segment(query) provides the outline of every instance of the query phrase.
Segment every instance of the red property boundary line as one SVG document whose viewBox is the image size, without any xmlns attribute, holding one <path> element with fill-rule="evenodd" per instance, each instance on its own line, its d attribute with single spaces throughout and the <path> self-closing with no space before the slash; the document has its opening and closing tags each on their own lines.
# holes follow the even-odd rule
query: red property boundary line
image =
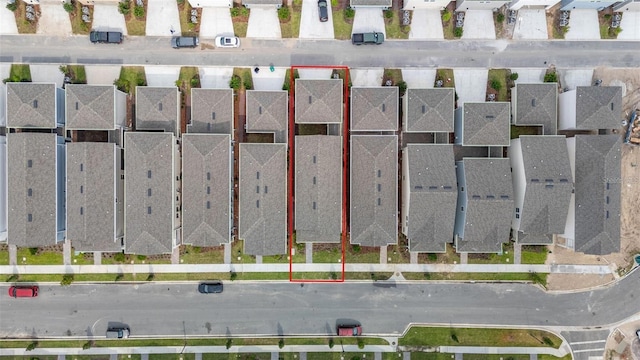
<svg viewBox="0 0 640 360">
<path fill-rule="evenodd" d="M 349 68 L 345 66 L 304 66 L 291 66 L 289 70 L 289 111 L 288 142 L 289 146 L 288 187 L 288 209 L 287 214 L 288 218 L 289 250 L 289 278 L 290 282 L 303 283 L 325 283 L 344 282 L 345 278 L 345 254 L 347 237 L 346 236 L 348 230 L 347 221 L 348 172 L 347 166 L 349 153 L 348 149 L 349 121 L 349 91 Z M 306 280 L 293 278 L 293 257 L 292 252 L 294 228 L 294 215 L 293 211 L 294 207 L 293 197 L 295 192 L 294 186 L 295 166 L 295 118 L 294 114 L 295 102 L 295 69 L 336 69 L 345 71 L 345 77 L 343 84 L 343 135 L 342 180 L 342 222 L 341 226 L 342 230 L 341 235 L 341 277 L 335 280 L 327 279 Z"/>
</svg>

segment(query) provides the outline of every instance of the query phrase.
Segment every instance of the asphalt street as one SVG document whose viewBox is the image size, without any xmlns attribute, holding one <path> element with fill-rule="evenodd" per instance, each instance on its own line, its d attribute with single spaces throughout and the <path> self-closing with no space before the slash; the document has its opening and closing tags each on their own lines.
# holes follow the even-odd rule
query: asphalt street
<svg viewBox="0 0 640 360">
<path fill-rule="evenodd" d="M 197 283 L 79 284 L 63 287 L 56 285 L 41 285 L 39 297 L 30 299 L 12 299 L 6 296 L 7 286 L 0 287 L 3 296 L 0 308 L 0 337 L 15 337 L 32 336 L 43 337 L 78 336 L 103 336 L 109 322 L 129 324 L 133 336 L 172 335 L 320 335 L 333 334 L 338 319 L 362 323 L 364 333 L 382 335 L 400 334 L 410 323 L 424 323 L 474 325 L 534 326 L 552 327 L 559 331 L 575 331 L 596 328 L 621 321 L 640 311 L 640 303 L 636 300 L 640 293 L 640 272 L 636 271 L 616 284 L 606 288 L 584 292 L 557 294 L 547 293 L 534 286 L 525 284 L 361 283 L 321 284 L 297 284 L 281 282 L 226 283 L 224 293 L 203 295 L 197 292 Z"/>
<path fill-rule="evenodd" d="M 213 42 L 204 39 L 200 42 L 207 48 L 185 49 L 171 49 L 169 37 L 127 37 L 121 45 L 103 44 L 91 44 L 87 36 L 58 37 L 34 35 L 1 35 L 0 40 L 0 62 L 8 63 L 53 64 L 108 64 L 147 65 L 248 66 L 334 65 L 346 65 L 352 67 L 477 67 L 485 68 L 542 67 L 553 64 L 558 67 L 579 68 L 592 68 L 598 66 L 625 67 L 636 67 L 640 62 L 640 41 L 520 41 L 496 40 L 423 41 L 391 40 L 379 46 L 353 46 L 350 41 L 285 39 L 278 40 L 244 39 L 240 49 L 214 49 L 205 45 Z"/>
</svg>

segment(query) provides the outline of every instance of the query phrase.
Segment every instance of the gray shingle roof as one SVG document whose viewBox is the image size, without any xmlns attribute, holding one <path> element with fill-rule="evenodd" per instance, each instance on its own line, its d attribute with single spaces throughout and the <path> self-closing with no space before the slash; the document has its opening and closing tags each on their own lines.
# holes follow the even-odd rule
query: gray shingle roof
<svg viewBox="0 0 640 360">
<path fill-rule="evenodd" d="M 351 7 L 358 6 L 374 6 L 387 7 L 391 7 L 392 5 L 392 1 L 390 0 L 350 0 L 350 5 Z"/>
<path fill-rule="evenodd" d="M 459 187 L 466 185 L 464 193 L 459 191 L 459 199 L 465 196 L 466 206 L 463 213 L 459 207 L 456 221 L 460 221 L 464 229 L 457 242 L 456 248 L 458 252 L 493 253 L 498 253 L 502 251 L 502 244 L 508 241 L 511 227 L 512 215 L 514 211 L 513 188 L 509 158 L 467 158 L 457 165 L 463 165 L 464 183 L 458 179 Z"/>
<path fill-rule="evenodd" d="M 399 92 L 398 87 L 351 87 L 351 130 L 372 131 L 384 130 L 393 131 L 398 130 L 399 98 Z"/>
<path fill-rule="evenodd" d="M 576 88 L 576 129 L 611 129 L 620 127 L 622 119 L 622 92 L 621 87 L 589 86 L 580 86 Z"/>
<path fill-rule="evenodd" d="M 462 145 L 487 146 L 493 145 L 498 146 L 508 146 L 510 142 L 510 104 L 505 102 L 488 102 L 484 103 L 465 103 L 463 107 L 463 134 Z"/>
<path fill-rule="evenodd" d="M 163 130 L 166 132 L 171 132 L 177 135 L 180 118 L 179 113 L 180 109 L 179 92 L 177 87 L 156 87 L 138 86 L 136 89 L 136 130 Z"/>
<path fill-rule="evenodd" d="M 350 243 L 366 246 L 384 246 L 397 243 L 397 227 L 398 203 L 397 198 L 398 190 L 398 137 L 394 135 L 380 136 L 366 135 L 362 136 L 354 135 L 351 138 L 351 150 L 350 167 L 351 171 L 350 184 L 350 235 Z"/>
<path fill-rule="evenodd" d="M 174 158 L 175 152 L 174 137 L 172 133 L 160 133 L 126 132 L 125 137 L 125 243 L 126 252 L 146 255 L 170 253 L 173 247 L 174 230 L 173 226 L 176 214 L 175 203 L 175 190 Z"/>
<path fill-rule="evenodd" d="M 331 136 L 315 135 L 313 136 L 296 136 L 295 141 L 295 215 L 296 241 L 303 242 L 339 243 L 341 239 L 342 199 L 342 136 Z"/>
<path fill-rule="evenodd" d="M 234 104 L 233 93 L 233 89 L 211 89 L 191 88 L 191 123 L 187 127 L 187 132 L 192 133 L 204 133 L 227 134 L 232 135 L 233 131 L 233 123 L 234 115 L 233 110 Z"/>
<path fill-rule="evenodd" d="M 520 214 L 520 226 L 518 230 L 526 234 L 542 235 L 547 234 L 562 234 L 565 228 L 573 186 L 573 181 L 565 136 L 520 136 L 519 140 L 522 156 L 525 179 L 524 199 Z M 531 236 L 526 239 L 524 237 L 518 239 L 520 243 L 533 244 L 533 241 L 552 241 L 552 237 L 538 238 Z"/>
<path fill-rule="evenodd" d="M 250 90 L 246 92 L 246 126 L 247 132 L 274 132 L 275 143 L 287 143 L 288 114 L 288 92 L 284 91 L 266 91 Z"/>
<path fill-rule="evenodd" d="M 434 88 L 432 89 L 407 89 L 407 93 L 404 97 L 405 107 L 404 116 L 405 120 L 404 129 L 405 132 L 454 132 L 454 88 Z"/>
<path fill-rule="evenodd" d="M 338 79 L 314 80 L 300 79 L 295 79 L 295 123 L 342 123 L 343 98 L 343 81 Z"/>
<path fill-rule="evenodd" d="M 558 115 L 557 110 L 558 104 L 557 83 L 542 83 L 540 84 L 516 84 L 515 89 L 512 91 L 514 100 L 513 115 L 515 125 L 542 125 L 544 135 L 557 135 Z"/>
<path fill-rule="evenodd" d="M 261 144 L 241 143 L 240 147 L 239 174 L 239 238 L 244 239 L 244 253 L 252 255 L 274 255 L 286 253 L 287 220 L 286 157 L 286 144 Z"/>
<path fill-rule="evenodd" d="M 455 163 L 452 145 L 409 144 L 404 150 L 408 164 L 408 188 L 409 194 L 408 219 L 402 219 L 407 221 L 408 227 L 407 235 L 410 251 L 419 252 L 446 252 L 446 243 L 453 242 L 457 195 L 457 183 L 455 171 Z"/>
<path fill-rule="evenodd" d="M 199 246 L 216 246 L 230 242 L 230 214 L 231 171 L 230 148 L 231 144 L 230 135 L 222 134 L 184 134 L 182 145 L 183 166 L 182 183 L 182 221 L 183 243 Z"/>
<path fill-rule="evenodd" d="M 116 219 L 116 196 L 115 181 L 120 181 L 120 176 L 116 174 L 115 144 L 107 143 L 80 142 L 82 143 L 66 143 L 66 171 L 67 181 L 66 196 L 67 222 L 66 233 L 76 251 L 93 251 L 116 252 L 121 250 L 120 240 L 117 236 L 115 227 Z"/>
<path fill-rule="evenodd" d="M 56 135 L 41 133 L 8 133 L 7 138 L 7 174 L 8 208 L 8 243 L 23 247 L 36 247 L 54 245 L 56 241 L 57 223 L 57 199 L 56 190 L 57 178 L 56 163 L 57 159 L 56 148 Z"/>
<path fill-rule="evenodd" d="M 67 84 L 65 89 L 66 97 L 66 129 L 71 130 L 113 130 L 115 126 L 115 87 L 112 85 L 97 85 Z"/>
<path fill-rule="evenodd" d="M 581 135 L 576 135 L 575 179 L 575 251 L 598 255 L 607 254 L 620 251 L 620 232 L 621 156 L 621 139 L 619 135 L 599 135 L 595 136 Z"/>
<path fill-rule="evenodd" d="M 56 111 L 56 88 L 54 83 L 7 83 L 7 97 L 6 101 L 7 121 L 7 127 L 20 128 L 57 128 Z"/>
</svg>

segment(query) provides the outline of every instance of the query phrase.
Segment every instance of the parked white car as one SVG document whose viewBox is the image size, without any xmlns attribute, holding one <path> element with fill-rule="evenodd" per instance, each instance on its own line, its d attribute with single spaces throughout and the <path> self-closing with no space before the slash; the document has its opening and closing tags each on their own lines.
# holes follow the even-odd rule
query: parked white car
<svg viewBox="0 0 640 360">
<path fill-rule="evenodd" d="M 240 40 L 238 37 L 234 36 L 217 36 L 215 39 L 215 46 L 217 47 L 236 48 L 240 46 Z"/>
</svg>

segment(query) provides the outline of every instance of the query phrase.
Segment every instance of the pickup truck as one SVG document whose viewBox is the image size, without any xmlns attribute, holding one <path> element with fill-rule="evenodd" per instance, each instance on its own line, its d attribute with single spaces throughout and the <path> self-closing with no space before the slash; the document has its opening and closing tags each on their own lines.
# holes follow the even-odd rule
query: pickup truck
<svg viewBox="0 0 640 360">
<path fill-rule="evenodd" d="M 384 34 L 377 32 L 372 32 L 370 33 L 356 33 L 352 34 L 352 44 L 356 45 L 369 44 L 374 44 L 379 45 L 384 42 Z"/>
<path fill-rule="evenodd" d="M 198 37 L 188 36 L 181 36 L 179 37 L 173 37 L 171 41 L 172 47 L 175 48 L 181 48 L 188 47 L 192 48 L 198 46 L 199 44 L 199 39 Z"/>
<path fill-rule="evenodd" d="M 123 38 L 123 34 L 120 32 L 93 31 L 92 31 L 90 33 L 90 41 L 93 43 L 109 43 L 118 44 L 122 42 Z"/>
</svg>

